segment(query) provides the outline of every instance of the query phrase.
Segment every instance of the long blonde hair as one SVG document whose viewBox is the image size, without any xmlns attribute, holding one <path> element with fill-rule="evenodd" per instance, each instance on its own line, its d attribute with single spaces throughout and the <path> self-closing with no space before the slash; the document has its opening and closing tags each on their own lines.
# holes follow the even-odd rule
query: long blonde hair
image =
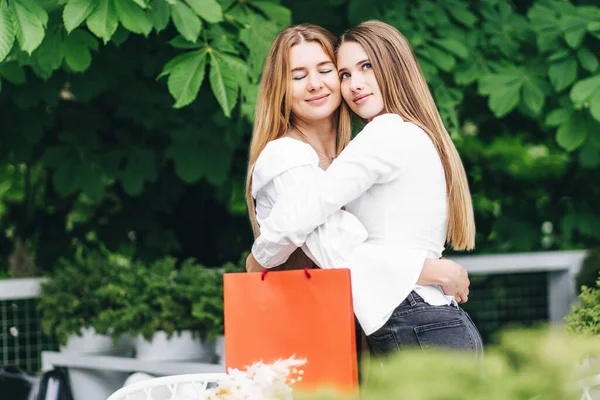
<svg viewBox="0 0 600 400">
<path fill-rule="evenodd" d="M 409 121 L 419 126 L 427 133 L 437 150 L 442 162 L 445 174 L 449 215 L 446 241 L 456 250 L 472 250 L 475 245 L 475 224 L 471 196 L 465 171 L 458 152 L 444 125 L 421 69 L 407 39 L 394 27 L 379 21 L 367 21 L 349 29 L 339 39 L 336 50 L 345 42 L 354 42 L 362 46 L 373 66 L 373 70 L 382 95 L 386 112 L 395 113 L 401 116 L 404 120 Z"/>
<path fill-rule="evenodd" d="M 336 40 L 335 36 L 323 28 L 315 25 L 307 24 L 301 24 L 287 28 L 280 33 L 272 44 L 264 65 L 260 83 L 255 113 L 255 120 L 249 152 L 249 156 L 246 185 L 246 199 L 250 220 L 255 238 L 259 236 L 260 232 L 256 217 L 255 204 L 252 195 L 252 175 L 255 164 L 260 154 L 269 142 L 283 136 L 293 124 L 293 116 L 291 110 L 291 101 L 290 97 L 292 80 L 289 60 L 291 47 L 304 42 L 315 42 L 321 45 L 326 54 L 335 62 L 334 48 Z M 338 120 L 337 149 L 338 154 L 350 142 L 351 132 L 350 116 L 347 110 L 337 111 L 333 117 Z M 342 119 L 339 114 L 343 113 Z"/>
</svg>

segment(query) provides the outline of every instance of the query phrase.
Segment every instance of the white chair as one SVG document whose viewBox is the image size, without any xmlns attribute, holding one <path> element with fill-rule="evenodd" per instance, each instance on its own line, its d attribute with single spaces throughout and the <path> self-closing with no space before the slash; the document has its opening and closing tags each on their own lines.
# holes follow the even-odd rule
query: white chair
<svg viewBox="0 0 600 400">
<path fill-rule="evenodd" d="M 595 375 L 585 379 L 581 380 L 578 385 L 582 392 L 581 400 L 591 400 L 600 398 L 597 390 L 593 397 L 594 392 L 592 392 L 592 388 L 597 388 L 600 384 L 600 373 L 599 375 Z"/>
<path fill-rule="evenodd" d="M 189 374 L 168 376 L 150 379 L 134 383 L 120 389 L 111 395 L 107 400 L 197 400 L 206 390 L 211 383 L 215 383 L 227 375 L 224 373 L 199 373 L 195 374 Z"/>
</svg>

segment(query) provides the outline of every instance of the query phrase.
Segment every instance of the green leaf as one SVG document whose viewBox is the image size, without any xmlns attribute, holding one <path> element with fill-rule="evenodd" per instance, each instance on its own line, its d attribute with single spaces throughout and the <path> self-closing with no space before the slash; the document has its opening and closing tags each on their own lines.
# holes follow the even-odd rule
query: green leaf
<svg viewBox="0 0 600 400">
<path fill-rule="evenodd" d="M 174 24 L 178 32 L 187 40 L 194 43 L 196 42 L 201 31 L 202 27 L 200 18 L 192 12 L 190 8 L 180 0 L 175 0 L 176 2 L 171 5 L 171 13 Z"/>
<path fill-rule="evenodd" d="M 522 95 L 523 101 L 528 108 L 536 115 L 540 113 L 543 108 L 545 100 L 545 96 L 543 90 L 533 82 L 530 80 L 526 80 L 522 86 Z"/>
<path fill-rule="evenodd" d="M 197 144 L 193 143 L 181 142 L 173 143 L 166 151 L 167 157 L 172 159 L 174 163 L 177 175 L 186 183 L 193 183 L 199 180 L 203 176 L 204 172 L 203 164 L 199 152 Z"/>
<path fill-rule="evenodd" d="M 115 0 L 115 8 L 120 21 L 124 27 L 134 33 L 141 34 L 147 37 L 153 27 L 153 25 L 149 17 L 149 14 L 143 10 L 140 6 L 131 0 Z"/>
<path fill-rule="evenodd" d="M 213 93 L 221 106 L 225 116 L 230 117 L 233 109 L 237 101 L 239 89 L 239 84 L 240 64 L 244 65 L 239 59 L 219 53 L 213 51 L 209 53 L 210 57 L 210 70 L 209 79 Z"/>
<path fill-rule="evenodd" d="M 12 2 L 17 1 L 24 7 L 42 23 L 43 26 L 46 27 L 49 18 L 47 12 L 42 5 L 42 2 L 39 0 L 12 0 Z"/>
<path fill-rule="evenodd" d="M 150 18 L 154 27 L 157 32 L 161 32 L 163 30 L 167 27 L 170 20 L 170 9 L 168 4 L 166 0 L 151 0 L 150 5 Z"/>
<path fill-rule="evenodd" d="M 62 64 L 64 57 L 64 47 L 62 39 L 62 32 L 48 31 L 45 36 L 41 44 L 34 53 L 38 65 L 42 70 L 46 71 L 47 76 L 49 77 L 53 71 L 57 70 Z"/>
<path fill-rule="evenodd" d="M 550 112 L 547 116 L 545 123 L 550 126 L 558 126 L 560 125 L 569 119 L 571 115 L 571 111 L 566 109 L 560 108 L 561 109 L 556 109 Z"/>
<path fill-rule="evenodd" d="M 78 187 L 77 183 L 78 171 L 81 166 L 75 164 L 73 161 L 69 160 L 61 163 L 54 171 L 53 178 L 54 186 L 57 192 L 61 197 L 65 197 L 75 193 Z"/>
<path fill-rule="evenodd" d="M 509 71 L 501 73 L 495 74 L 490 74 L 483 77 L 479 80 L 478 90 L 482 94 L 490 95 L 499 90 L 501 90 L 507 86 L 514 84 L 520 84 L 522 81 L 525 72 L 518 70 L 515 71 Z"/>
<path fill-rule="evenodd" d="M 64 52 L 66 64 L 75 72 L 84 72 L 91 64 L 92 57 L 90 49 L 97 49 L 97 43 L 95 38 L 85 31 L 79 29 L 68 35 L 64 43 Z"/>
<path fill-rule="evenodd" d="M 382 8 L 387 5 L 394 4 L 392 1 L 378 0 L 377 7 L 374 7 L 375 4 L 370 0 L 349 0 L 348 11 L 348 21 L 353 25 L 367 20 L 373 18 L 377 15 L 378 8 Z"/>
<path fill-rule="evenodd" d="M 141 148 L 134 148 L 130 154 L 126 165 L 122 173 L 123 186 L 127 194 L 132 195 L 139 195 L 143 190 L 145 181 L 154 181 L 157 176 L 157 166 L 156 155 L 152 149 L 140 147 Z"/>
<path fill-rule="evenodd" d="M 122 26 L 119 26 L 112 36 L 111 41 L 118 47 L 124 43 L 130 36 L 131 32 Z"/>
<path fill-rule="evenodd" d="M 556 90 L 556 91 L 560 92 L 568 87 L 576 80 L 577 76 L 577 60 L 573 57 L 568 57 L 558 62 L 551 64 L 548 71 L 551 83 Z"/>
<path fill-rule="evenodd" d="M 42 156 L 42 159 L 46 166 L 53 168 L 55 168 L 61 165 L 70 158 L 70 149 L 66 146 L 63 145 L 59 146 L 53 146 L 47 147 Z"/>
<path fill-rule="evenodd" d="M 600 75 L 596 75 L 582 80 L 576 83 L 572 88 L 570 92 L 570 96 L 571 100 L 575 103 L 582 103 L 590 97 L 596 90 L 600 89 Z"/>
<path fill-rule="evenodd" d="M 196 14 L 205 20 L 210 23 L 217 23 L 223 21 L 223 15 L 221 7 L 216 0 L 185 0 L 188 5 L 191 7 Z"/>
<path fill-rule="evenodd" d="M 31 0 L 12 0 L 10 4 L 14 17 L 14 22 L 16 26 L 16 35 L 21 48 L 30 55 L 42 42 L 48 17 L 44 9 Z"/>
<path fill-rule="evenodd" d="M 576 49 L 580 45 L 584 38 L 587 30 L 587 26 L 589 19 L 588 17 L 584 17 L 577 15 L 565 15 L 560 20 L 560 26 L 563 30 L 565 32 L 564 37 L 567 43 L 571 48 Z"/>
<path fill-rule="evenodd" d="M 64 25 L 68 33 L 69 33 L 79 26 L 80 24 L 88 18 L 95 8 L 96 4 L 93 0 L 69 0 L 63 10 L 63 19 Z"/>
<path fill-rule="evenodd" d="M 9 62 L 7 63 L 0 64 L 0 76 L 14 84 L 20 84 L 25 83 L 26 79 L 25 73 L 23 69 L 19 65 L 17 62 Z"/>
<path fill-rule="evenodd" d="M 170 74 L 173 70 L 175 66 L 176 66 L 185 60 L 195 57 L 195 53 L 193 52 L 190 52 L 186 53 L 180 54 L 172 59 L 164 65 L 163 69 L 160 74 L 156 77 L 157 80 L 165 76 Z"/>
<path fill-rule="evenodd" d="M 426 53 L 428 54 L 430 60 L 437 66 L 441 69 L 445 71 L 450 71 L 455 67 L 456 61 L 454 57 L 446 52 L 442 51 L 437 48 L 429 45 L 426 49 Z"/>
<path fill-rule="evenodd" d="M 600 91 L 597 91 L 592 97 L 589 102 L 589 109 L 592 116 L 595 120 L 600 122 Z"/>
<path fill-rule="evenodd" d="M 575 49 L 580 45 L 584 38 L 586 33 L 586 29 L 580 29 L 578 30 L 572 30 L 565 34 L 565 40 L 568 45 L 572 48 Z"/>
<path fill-rule="evenodd" d="M 474 13 L 470 12 L 467 8 L 459 7 L 446 7 L 452 17 L 456 20 L 469 28 L 473 28 L 478 19 Z M 465 5 L 463 2 L 461 5 Z"/>
<path fill-rule="evenodd" d="M 561 147 L 568 151 L 572 151 L 578 148 L 585 142 L 587 135 L 586 124 L 584 119 L 574 114 L 567 121 L 558 128 L 556 135 L 556 141 Z"/>
<path fill-rule="evenodd" d="M 204 43 L 193 43 L 188 41 L 180 35 L 179 35 L 172 39 L 169 43 L 170 45 L 178 49 L 183 49 L 187 50 L 192 49 L 198 49 L 204 47 Z"/>
<path fill-rule="evenodd" d="M 105 187 L 101 179 L 102 177 L 101 172 L 97 166 L 90 163 L 84 163 L 79 167 L 77 179 L 80 187 L 85 194 L 95 203 L 100 203 L 104 197 L 105 193 Z"/>
<path fill-rule="evenodd" d="M 600 149 L 591 144 L 586 143 L 582 148 L 579 154 L 579 161 L 581 165 L 586 168 L 594 168 L 600 165 Z"/>
<path fill-rule="evenodd" d="M 230 174 L 229 174 L 233 157 L 233 152 L 221 141 L 215 141 L 211 143 L 202 143 L 197 156 L 199 159 L 208 182 L 216 186 L 220 186 L 226 181 Z"/>
<path fill-rule="evenodd" d="M 13 46 L 16 37 L 17 31 L 16 26 L 14 20 L 13 11 L 9 9 L 8 2 L 5 0 L 0 2 L 0 63 L 4 60 L 11 50 Z"/>
<path fill-rule="evenodd" d="M 600 148 L 600 126 L 599 122 L 588 116 L 586 116 L 585 120 L 587 124 L 587 130 L 589 137 L 589 142 L 598 148 Z"/>
<path fill-rule="evenodd" d="M 41 119 L 37 118 L 28 118 L 22 121 L 22 125 L 23 135 L 29 143 L 36 144 L 40 142 L 43 136 L 44 132 L 44 128 Z"/>
<path fill-rule="evenodd" d="M 434 40 L 434 43 L 453 54 L 463 59 L 467 59 L 469 55 L 469 48 L 459 41 L 459 40 L 451 38 L 444 39 L 438 39 Z"/>
<path fill-rule="evenodd" d="M 514 109 L 519 104 L 520 98 L 519 91 L 520 93 L 521 83 L 517 82 L 506 86 L 490 95 L 488 104 L 495 116 L 499 118 L 504 116 Z"/>
<path fill-rule="evenodd" d="M 278 4 L 266 1 L 253 1 L 251 4 L 254 8 L 255 7 L 265 14 L 268 18 L 272 20 L 277 24 L 283 27 L 286 27 L 292 24 L 292 19 L 291 10 L 286 7 L 282 6 Z"/>
<path fill-rule="evenodd" d="M 585 47 L 581 47 L 577 52 L 577 55 L 581 64 L 582 68 L 590 72 L 595 72 L 598 68 L 599 64 L 597 56 Z"/>
<path fill-rule="evenodd" d="M 107 44 L 117 29 L 119 19 L 115 9 L 114 0 L 95 0 L 98 4 L 87 20 L 87 26 L 91 32 L 103 40 L 104 44 Z"/>
<path fill-rule="evenodd" d="M 168 86 L 170 94 L 177 100 L 173 107 L 178 108 L 186 106 L 195 100 L 199 91 L 205 75 L 207 49 L 203 49 L 192 53 L 193 54 L 174 65 L 170 66 L 171 70 L 168 81 Z"/>
<path fill-rule="evenodd" d="M 262 71 L 263 65 L 270 48 L 272 42 L 278 34 L 279 30 L 278 26 L 271 21 L 267 21 L 254 14 L 249 16 L 248 28 L 240 31 L 240 40 L 247 46 L 250 51 L 248 58 L 248 62 L 253 80 L 257 80 Z"/>
<path fill-rule="evenodd" d="M 149 8 L 149 4 L 148 0 L 133 0 L 140 8 L 145 9 Z"/>
<path fill-rule="evenodd" d="M 552 62 L 560 60 L 565 58 L 571 54 L 571 52 L 567 49 L 562 49 L 555 52 L 549 56 L 548 55 L 547 60 Z"/>
</svg>

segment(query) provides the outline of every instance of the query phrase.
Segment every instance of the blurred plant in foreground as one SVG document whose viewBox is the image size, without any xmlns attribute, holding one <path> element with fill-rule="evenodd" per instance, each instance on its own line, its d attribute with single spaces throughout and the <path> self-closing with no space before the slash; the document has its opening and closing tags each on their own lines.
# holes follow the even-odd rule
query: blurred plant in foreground
<svg viewBox="0 0 600 400">
<path fill-rule="evenodd" d="M 392 358 L 372 361 L 368 367 L 360 396 L 361 400 L 403 399 L 420 400 L 478 399 L 493 400 L 499 399 L 508 400 L 551 399 L 556 400 L 579 399 L 582 392 L 578 385 L 580 380 L 600 372 L 600 368 L 594 369 L 588 361 L 600 354 L 600 338 L 580 334 L 572 335 L 557 329 L 536 329 L 532 330 L 515 330 L 504 333 L 498 345 L 487 348 L 483 364 L 470 355 L 440 350 L 407 350 Z M 344 399 L 341 395 L 323 391 L 323 393 L 294 397 L 301 400 L 315 400 Z"/>
</svg>

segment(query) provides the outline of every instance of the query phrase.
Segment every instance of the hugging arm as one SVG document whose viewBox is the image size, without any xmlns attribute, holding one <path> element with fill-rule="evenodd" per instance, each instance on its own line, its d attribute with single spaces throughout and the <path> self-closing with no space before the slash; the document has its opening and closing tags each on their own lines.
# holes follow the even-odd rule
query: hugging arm
<svg viewBox="0 0 600 400">
<path fill-rule="evenodd" d="M 349 202 L 357 198 L 376 183 L 383 183 L 393 180 L 401 174 L 403 163 L 408 162 L 407 150 L 400 145 L 398 127 L 402 126 L 392 115 L 370 122 L 365 128 L 345 149 L 325 172 L 314 166 L 307 166 L 297 169 L 297 185 L 287 187 L 280 191 L 276 202 L 268 217 L 260 220 L 261 234 L 256 240 L 252 249 L 255 258 L 262 266 L 267 266 L 272 255 L 273 248 L 289 242 L 301 247 L 306 241 L 309 234 L 325 222 L 330 215 L 338 211 Z"/>
</svg>

